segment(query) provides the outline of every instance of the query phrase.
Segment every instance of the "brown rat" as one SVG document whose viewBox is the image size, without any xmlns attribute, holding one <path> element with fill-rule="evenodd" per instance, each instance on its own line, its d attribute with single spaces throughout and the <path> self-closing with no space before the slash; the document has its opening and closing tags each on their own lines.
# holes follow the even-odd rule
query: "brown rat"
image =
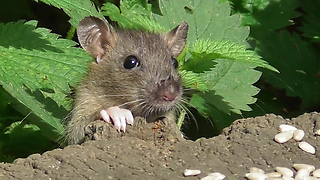
<svg viewBox="0 0 320 180">
<path fill-rule="evenodd" d="M 87 17 L 80 21 L 77 31 L 78 38 L 81 45 L 88 53 L 95 57 L 96 61 L 92 63 L 86 78 L 84 79 L 76 90 L 76 96 L 73 109 L 66 127 L 66 140 L 68 144 L 74 144 L 81 143 L 85 137 L 84 128 L 91 122 L 98 119 L 102 119 L 108 122 L 112 121 L 116 129 L 125 131 L 126 123 L 133 124 L 133 116 L 140 116 L 145 117 L 148 121 L 152 121 L 159 117 L 165 116 L 176 107 L 181 99 L 182 93 L 181 77 L 178 73 L 178 63 L 175 58 L 181 53 L 185 46 L 187 37 L 188 27 L 187 23 L 183 22 L 167 34 L 161 34 L 132 30 L 116 30 L 110 27 L 104 20 L 94 17 Z"/>
</svg>

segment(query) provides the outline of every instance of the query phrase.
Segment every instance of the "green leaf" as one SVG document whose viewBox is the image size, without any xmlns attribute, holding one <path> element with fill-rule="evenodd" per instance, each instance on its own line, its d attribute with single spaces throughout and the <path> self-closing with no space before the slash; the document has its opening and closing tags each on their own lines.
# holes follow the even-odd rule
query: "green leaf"
<svg viewBox="0 0 320 180">
<path fill-rule="evenodd" d="M 313 51 L 312 45 L 305 42 L 295 33 L 291 34 L 286 31 L 280 31 L 280 33 L 272 32 L 267 33 L 264 38 L 261 38 L 257 45 L 257 52 L 263 56 L 270 64 L 278 69 L 282 73 L 278 74 L 268 71 L 263 71 L 263 77 L 276 88 L 282 89 L 286 89 L 286 94 L 289 96 L 299 96 L 303 101 L 303 106 L 306 107 L 315 105 L 320 103 L 320 99 L 315 97 L 320 97 L 320 87 L 319 72 L 320 66 L 319 62 L 320 56 Z"/>
<path fill-rule="evenodd" d="M 251 97 L 258 93 L 259 89 L 251 85 L 256 82 L 261 76 L 261 72 L 254 70 L 256 66 L 251 64 L 224 59 L 216 59 L 217 65 L 209 71 L 207 71 L 201 75 L 207 84 L 210 84 L 210 88 L 215 91 L 215 95 L 223 97 L 223 101 L 227 102 L 230 107 L 233 107 L 230 110 L 238 114 L 242 114 L 240 110 L 249 111 L 252 109 L 247 105 L 255 103 L 256 98 Z M 220 108 L 220 104 L 215 107 Z M 212 98 L 206 98 L 209 100 Z"/>
<path fill-rule="evenodd" d="M 93 3 L 89 0 L 33 0 L 37 2 L 41 1 L 49 5 L 51 5 L 63 10 L 69 17 L 71 17 L 70 21 L 69 21 L 72 26 L 77 27 L 78 24 L 80 20 L 87 16 L 94 16 L 102 18 L 104 18 L 101 12 L 97 11 L 97 10 Z"/>
<path fill-rule="evenodd" d="M 213 62 L 209 60 L 218 59 L 229 59 L 234 61 L 247 63 L 254 66 L 266 68 L 276 72 L 279 72 L 275 68 L 271 66 L 265 61 L 261 60 L 259 55 L 257 55 L 254 51 L 246 50 L 245 46 L 238 45 L 238 44 L 226 41 L 215 41 L 203 40 L 199 40 L 192 46 L 194 47 L 191 53 L 194 59 L 186 63 L 185 64 L 186 69 L 193 69 L 194 71 L 207 70 L 203 65 L 204 62 L 208 69 L 213 66 L 207 63 Z"/>
<path fill-rule="evenodd" d="M 46 139 L 42 136 L 39 127 L 30 124 L 26 124 L 22 122 L 14 122 L 0 134 L 1 145 L 0 150 L 1 154 L 4 154 L 6 158 L 5 161 L 10 161 L 10 157 L 15 158 L 19 157 L 24 158 L 34 153 L 42 153 L 51 148 L 54 148 L 52 143 Z"/>
<path fill-rule="evenodd" d="M 319 25 L 320 19 L 320 10 L 319 12 L 320 6 L 320 1 L 316 0 L 310 0 L 306 1 L 301 1 L 303 11 L 307 14 L 302 16 L 302 21 L 303 27 L 299 28 L 303 31 L 303 36 L 304 36 L 311 39 L 315 42 L 320 42 L 320 23 Z"/>
<path fill-rule="evenodd" d="M 299 8 L 299 4 L 297 0 L 246 0 L 240 1 L 236 0 L 232 0 L 234 6 L 234 12 L 243 14 L 243 18 L 242 25 L 249 25 L 251 29 L 250 35 L 254 37 L 258 37 L 262 36 L 267 31 L 277 30 L 284 28 L 293 24 L 292 20 L 300 15 L 295 9 Z"/>
<path fill-rule="evenodd" d="M 0 83 L 7 92 L 8 92 L 25 106 L 29 108 L 35 114 L 42 119 L 40 122 L 35 122 L 41 129 L 45 126 L 49 126 L 45 130 L 57 132 L 58 134 L 62 132 L 63 128 L 60 121 L 64 117 L 59 116 L 53 117 L 53 113 L 62 106 L 69 111 L 71 107 L 71 103 L 66 97 L 70 92 L 70 86 L 75 86 L 82 78 L 88 68 L 88 63 L 92 59 L 82 49 L 73 47 L 76 44 L 72 41 L 64 39 L 57 39 L 58 35 L 50 33 L 48 29 L 42 28 L 36 28 L 37 21 L 30 21 L 25 23 L 19 21 L 15 23 L 0 24 L 0 55 Z M 51 100 L 44 97 L 49 97 L 53 99 L 55 103 Z"/>
<path fill-rule="evenodd" d="M 241 21 L 240 15 L 234 15 L 230 16 L 231 9 L 229 3 L 223 3 L 219 4 L 219 0 L 212 0 L 208 1 L 200 0 L 186 0 L 182 1 L 172 0 L 159 0 L 160 9 L 163 15 L 153 14 L 153 18 L 162 25 L 168 30 L 180 24 L 184 20 L 188 22 L 189 24 L 188 42 L 193 43 L 198 39 L 223 40 L 228 40 L 232 42 L 236 42 L 242 44 L 246 44 L 246 38 L 248 37 L 249 31 L 248 27 L 240 27 Z"/>
<path fill-rule="evenodd" d="M 230 111 L 231 107 L 225 102 L 221 96 L 215 94 L 213 90 L 209 92 L 204 94 L 202 93 L 193 95 L 190 101 L 190 106 L 195 108 L 202 115 L 203 119 L 197 119 L 198 123 L 204 123 L 198 121 L 202 120 L 200 121 L 205 121 L 210 119 L 213 123 L 214 124 L 210 123 L 215 127 L 210 131 L 215 131 L 216 135 L 219 134 L 222 129 L 230 125 L 235 119 L 234 114 L 230 113 Z M 206 132 L 209 133 L 211 137 L 212 136 L 214 132 Z M 208 102 L 208 98 L 210 99 Z"/>
<path fill-rule="evenodd" d="M 67 114 L 65 110 L 60 110 L 52 100 L 48 99 L 44 99 L 41 93 L 37 92 L 33 94 L 29 91 L 24 86 L 20 86 L 13 80 L 10 84 L 6 84 L 0 81 L 0 83 L 6 91 L 10 93 L 10 95 L 14 97 L 23 105 L 31 109 L 32 110 L 27 110 L 27 109 L 18 104 L 15 107 L 18 111 L 27 116 L 29 113 L 33 113 L 40 118 L 34 117 L 28 119 L 33 123 L 40 127 L 44 136 L 56 142 L 60 137 L 64 129 L 61 121 L 63 117 Z"/>
<path fill-rule="evenodd" d="M 185 88 L 189 88 L 198 90 L 204 92 L 209 90 L 208 85 L 200 78 L 200 74 L 199 73 L 195 73 L 191 71 L 182 70 L 179 72 L 182 77 L 183 83 L 183 85 Z"/>
<path fill-rule="evenodd" d="M 76 44 L 72 41 L 64 39 L 57 39 L 58 35 L 50 33 L 48 29 L 42 28 L 35 29 L 36 25 L 36 21 L 31 21 L 24 23 L 20 21 L 16 23 L 0 24 L 0 36 L 2 40 L 0 43 L 0 67 L 0 77 L 2 83 L 10 84 L 13 79 L 20 88 L 23 84 L 32 91 L 38 89 L 43 92 L 45 96 L 53 98 L 58 104 L 63 106 L 67 109 L 70 109 L 70 103 L 67 102 L 65 98 L 70 92 L 70 85 L 75 86 L 83 76 L 87 69 L 88 63 L 92 59 L 82 49 L 71 47 Z"/>
<path fill-rule="evenodd" d="M 115 4 L 109 3 L 105 3 L 103 7 L 102 6 L 103 13 L 105 16 L 109 16 L 111 20 L 116 21 L 117 21 L 119 25 L 123 28 L 128 29 L 137 29 L 144 30 L 152 32 L 162 32 L 165 30 L 164 29 L 161 25 L 154 21 L 150 20 L 151 8 L 150 4 L 149 3 L 148 5 L 146 0 L 137 0 L 133 1 L 127 0 L 123 0 L 120 4 L 120 10 Z"/>
<path fill-rule="evenodd" d="M 210 113 L 208 109 L 211 107 L 227 114 L 231 111 L 238 114 L 241 114 L 241 110 L 245 111 L 249 111 L 252 109 L 247 105 L 255 103 L 256 98 L 253 98 L 260 90 L 252 85 L 257 82 L 262 73 L 253 69 L 257 67 L 267 67 L 276 71 L 273 67 L 268 64 L 252 51 L 246 50 L 244 46 L 241 46 L 234 43 L 223 41 L 212 41 L 198 40 L 194 45 L 193 49 L 189 51 L 192 55 L 192 58 L 185 62 L 181 68 L 186 70 L 192 78 L 188 78 L 184 79 L 184 84 L 191 84 L 187 87 L 192 87 L 192 83 L 197 81 L 188 79 L 199 79 L 203 87 L 205 93 L 200 94 L 200 96 L 194 95 L 191 100 L 191 105 L 197 109 L 201 113 L 205 116 Z M 189 72 L 195 72 L 193 74 Z"/>
</svg>

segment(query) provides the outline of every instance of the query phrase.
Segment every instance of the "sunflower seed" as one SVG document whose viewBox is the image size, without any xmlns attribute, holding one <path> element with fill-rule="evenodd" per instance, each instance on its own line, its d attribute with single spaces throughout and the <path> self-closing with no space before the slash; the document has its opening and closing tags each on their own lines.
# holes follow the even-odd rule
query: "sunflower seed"
<svg viewBox="0 0 320 180">
<path fill-rule="evenodd" d="M 316 169 L 318 170 L 313 171 L 312 175 L 315 177 L 320 178 L 320 169 Z"/>
<path fill-rule="evenodd" d="M 220 173 L 216 172 L 217 173 L 211 173 L 207 176 L 201 179 L 202 180 L 223 180 L 225 177 L 226 176 Z"/>
<path fill-rule="evenodd" d="M 303 138 L 305 134 L 303 130 L 299 129 L 297 131 L 296 129 L 293 133 L 293 139 L 297 141 L 301 141 Z"/>
<path fill-rule="evenodd" d="M 311 145 L 308 143 L 304 141 L 300 142 L 298 145 L 303 151 L 313 154 L 315 154 L 315 148 Z"/>
<path fill-rule="evenodd" d="M 277 172 L 278 172 L 284 176 L 291 177 L 293 177 L 293 171 L 291 169 L 284 167 L 276 167 Z"/>
<path fill-rule="evenodd" d="M 283 176 L 278 172 L 270 172 L 272 173 L 268 173 L 266 174 L 267 178 L 277 178 Z"/>
<path fill-rule="evenodd" d="M 249 171 L 251 173 L 258 173 L 265 174 L 265 170 L 264 172 L 262 169 L 254 167 L 251 167 Z"/>
<path fill-rule="evenodd" d="M 289 131 L 293 131 L 297 130 L 297 128 L 291 125 L 283 124 L 282 123 L 279 127 L 279 131 L 282 132 Z"/>
<path fill-rule="evenodd" d="M 253 172 L 255 173 L 249 173 L 245 174 L 245 177 L 247 177 L 247 179 L 252 180 L 264 180 L 268 177 L 264 174 L 262 173 L 257 173 Z"/>
<path fill-rule="evenodd" d="M 295 180 L 304 180 L 309 176 L 310 172 L 308 169 L 302 169 L 298 170 L 298 171 L 295 177 Z"/>
<path fill-rule="evenodd" d="M 295 164 L 293 165 L 294 169 L 296 169 L 298 171 L 302 169 L 306 169 L 310 172 L 314 171 L 315 170 L 315 166 L 306 164 Z"/>
<path fill-rule="evenodd" d="M 184 176 L 187 176 L 185 177 L 190 176 L 195 176 L 200 174 L 202 172 L 199 170 L 186 169 L 184 172 Z"/>
<path fill-rule="evenodd" d="M 291 130 L 289 131 L 282 132 L 280 133 L 275 135 L 274 140 L 279 143 L 284 143 L 291 139 L 293 136 L 293 132 L 295 131 Z"/>
</svg>

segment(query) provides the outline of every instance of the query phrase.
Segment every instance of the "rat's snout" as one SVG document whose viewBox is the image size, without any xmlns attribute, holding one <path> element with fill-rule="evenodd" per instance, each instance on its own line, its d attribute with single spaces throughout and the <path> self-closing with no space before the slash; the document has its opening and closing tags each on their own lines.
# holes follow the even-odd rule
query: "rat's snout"
<svg viewBox="0 0 320 180">
<path fill-rule="evenodd" d="M 158 84 L 158 95 L 159 99 L 166 101 L 174 101 L 176 99 L 180 92 L 180 86 L 178 82 L 174 81 L 174 80 L 172 76 L 170 76 L 166 79 L 161 80 Z"/>
</svg>

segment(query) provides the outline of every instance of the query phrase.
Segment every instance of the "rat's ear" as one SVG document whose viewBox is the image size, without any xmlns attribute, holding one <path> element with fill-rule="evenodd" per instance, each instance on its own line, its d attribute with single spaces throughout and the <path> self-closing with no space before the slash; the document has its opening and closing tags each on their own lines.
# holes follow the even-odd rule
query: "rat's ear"
<svg viewBox="0 0 320 180">
<path fill-rule="evenodd" d="M 188 23 L 185 21 L 184 20 L 181 24 L 176 27 L 170 32 L 166 34 L 165 34 L 164 38 L 169 47 L 172 51 L 173 55 L 173 57 L 176 57 L 181 53 L 185 46 L 187 40 L 188 28 Z"/>
<path fill-rule="evenodd" d="M 96 58 L 96 62 L 99 63 L 102 61 L 103 56 L 108 49 L 115 45 L 116 41 L 116 34 L 112 29 L 107 23 L 107 22 L 99 18 L 91 16 L 87 17 L 86 17 L 80 21 L 77 30 L 77 35 L 80 43 L 83 48 L 93 56 Z"/>
</svg>

